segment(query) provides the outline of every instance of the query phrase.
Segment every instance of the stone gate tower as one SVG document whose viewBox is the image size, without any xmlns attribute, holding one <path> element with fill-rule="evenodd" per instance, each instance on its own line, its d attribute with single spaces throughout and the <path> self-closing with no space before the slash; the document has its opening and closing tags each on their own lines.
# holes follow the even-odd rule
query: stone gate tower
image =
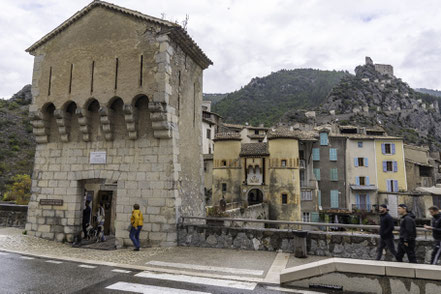
<svg viewBox="0 0 441 294">
<path fill-rule="evenodd" d="M 81 232 L 82 212 L 86 198 L 92 201 L 92 211 L 95 212 L 99 202 L 103 203 L 106 213 L 105 231 L 121 243 L 130 243 L 127 229 L 133 204 L 139 203 L 144 216 L 143 241 L 154 245 L 173 246 L 177 242 L 176 221 L 181 214 L 203 216 L 205 212 L 202 185 L 201 128 L 202 73 L 212 63 L 181 26 L 101 1 L 93 1 L 26 50 L 35 57 L 32 84 L 33 101 L 30 111 L 37 144 L 32 185 L 32 197 L 29 204 L 27 230 L 28 234 L 49 239 L 72 241 L 75 234 Z"/>
</svg>

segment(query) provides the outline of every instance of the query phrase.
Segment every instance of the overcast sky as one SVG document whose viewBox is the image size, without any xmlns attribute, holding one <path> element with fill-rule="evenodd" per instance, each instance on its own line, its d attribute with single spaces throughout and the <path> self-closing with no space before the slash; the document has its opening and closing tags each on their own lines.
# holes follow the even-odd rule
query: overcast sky
<svg viewBox="0 0 441 294">
<path fill-rule="evenodd" d="M 441 89 L 441 1 L 435 0 L 387 0 L 245 0 L 154 0 L 111 0 L 112 3 L 158 17 L 165 13 L 165 19 L 182 21 L 189 14 L 188 31 L 214 63 L 204 74 L 204 93 L 221 93 L 234 91 L 245 85 L 255 76 L 261 77 L 281 69 L 308 68 L 346 70 L 353 72 L 354 67 L 364 62 L 364 56 L 371 56 L 375 63 L 393 64 L 395 74 L 414 87 Z M 8 98 L 26 84 L 31 83 L 33 60 L 24 50 L 32 44 L 90 2 L 86 0 L 1 0 L 0 18 L 0 97 Z"/>
</svg>

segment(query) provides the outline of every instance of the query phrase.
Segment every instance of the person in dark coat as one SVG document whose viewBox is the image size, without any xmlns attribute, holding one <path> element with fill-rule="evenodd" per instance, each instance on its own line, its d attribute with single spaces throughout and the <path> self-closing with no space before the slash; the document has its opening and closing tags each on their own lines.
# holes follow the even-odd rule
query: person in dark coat
<svg viewBox="0 0 441 294">
<path fill-rule="evenodd" d="M 82 225 L 84 236 L 84 238 L 88 239 L 87 232 L 87 227 L 89 226 L 90 222 L 91 210 L 90 205 L 89 207 L 90 201 L 88 200 L 86 200 L 85 205 L 85 207 L 83 211 Z"/>
<path fill-rule="evenodd" d="M 429 208 L 429 212 L 433 218 L 432 219 L 431 226 L 424 225 L 424 229 L 432 230 L 432 233 L 434 241 L 433 249 L 431 259 L 431 264 L 436 265 L 440 257 L 441 253 L 441 214 L 438 207 L 437 206 L 433 206 Z"/>
<path fill-rule="evenodd" d="M 401 216 L 400 223 L 400 239 L 398 247 L 398 251 L 396 256 L 397 262 L 402 262 L 404 254 L 407 254 L 408 259 L 410 263 L 417 263 L 415 251 L 416 227 L 415 220 L 415 215 L 408 211 L 408 207 L 404 204 L 400 204 L 398 207 L 398 212 Z"/>
<path fill-rule="evenodd" d="M 380 232 L 379 230 L 380 240 L 379 245 L 377 249 L 377 255 L 376 260 L 381 260 L 383 250 L 387 247 L 392 254 L 396 258 L 397 253 L 395 249 L 393 232 L 394 228 L 394 221 L 388 212 L 387 205 L 383 204 L 379 206 L 380 218 Z"/>
</svg>

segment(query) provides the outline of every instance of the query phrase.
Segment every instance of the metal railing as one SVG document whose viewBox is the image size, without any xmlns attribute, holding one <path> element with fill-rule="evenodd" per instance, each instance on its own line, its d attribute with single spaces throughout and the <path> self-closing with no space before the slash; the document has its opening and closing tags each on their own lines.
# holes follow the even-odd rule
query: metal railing
<svg viewBox="0 0 441 294">
<path fill-rule="evenodd" d="M 284 230 L 291 230 L 289 226 L 312 227 L 319 227 L 319 231 L 321 231 L 321 228 L 326 228 L 326 231 L 329 231 L 329 228 L 337 228 L 354 229 L 350 232 L 354 235 L 354 230 L 359 229 L 360 231 L 367 230 L 379 230 L 381 226 L 377 225 L 369 225 L 351 224 L 331 223 L 311 222 L 289 221 L 268 220 L 256 219 L 231 218 L 211 217 L 184 216 L 180 216 L 179 221 L 179 225 L 184 225 L 186 219 L 189 220 L 200 220 L 221 222 L 222 221 L 230 222 L 230 226 L 235 222 L 250 223 L 262 223 L 276 225 L 285 225 L 288 227 Z M 430 232 L 422 227 L 416 227 L 417 232 L 424 233 L 425 239 L 427 239 L 427 233 Z M 401 227 L 395 226 L 393 231 L 399 231 Z M 250 227 L 250 229 L 256 229 L 254 228 Z M 240 228 L 246 228 L 245 226 Z"/>
</svg>

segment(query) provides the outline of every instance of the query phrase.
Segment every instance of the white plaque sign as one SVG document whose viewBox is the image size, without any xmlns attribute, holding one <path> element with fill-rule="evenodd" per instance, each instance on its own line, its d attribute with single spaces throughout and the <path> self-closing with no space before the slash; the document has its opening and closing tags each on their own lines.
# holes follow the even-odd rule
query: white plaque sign
<svg viewBox="0 0 441 294">
<path fill-rule="evenodd" d="M 90 164 L 106 164 L 106 153 L 105 151 L 102 151 L 98 152 L 90 152 Z"/>
</svg>

